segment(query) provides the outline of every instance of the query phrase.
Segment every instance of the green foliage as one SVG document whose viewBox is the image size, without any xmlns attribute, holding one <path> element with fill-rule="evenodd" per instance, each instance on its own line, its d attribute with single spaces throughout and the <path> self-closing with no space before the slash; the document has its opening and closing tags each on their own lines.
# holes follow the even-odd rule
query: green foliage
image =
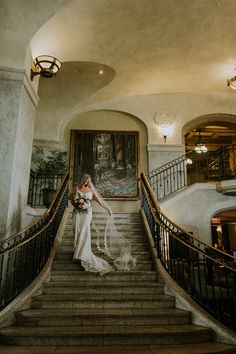
<svg viewBox="0 0 236 354">
<path fill-rule="evenodd" d="M 37 174 L 38 173 L 64 173 L 65 171 L 68 167 L 68 156 L 67 152 L 64 152 L 56 150 L 52 151 L 46 156 L 44 155 L 43 150 L 42 148 L 36 148 L 33 155 L 32 156 L 32 162 L 35 166 Z"/>
</svg>

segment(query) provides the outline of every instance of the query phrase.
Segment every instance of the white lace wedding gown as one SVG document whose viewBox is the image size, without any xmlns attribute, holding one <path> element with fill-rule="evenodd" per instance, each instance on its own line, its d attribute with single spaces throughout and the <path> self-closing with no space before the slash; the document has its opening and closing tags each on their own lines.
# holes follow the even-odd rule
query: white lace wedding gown
<svg viewBox="0 0 236 354">
<path fill-rule="evenodd" d="M 86 271 L 95 272 L 101 275 L 115 270 L 112 267 L 108 262 L 101 258 L 93 254 L 91 246 L 91 231 L 92 213 L 92 209 L 90 206 L 85 212 L 79 212 L 79 210 L 75 210 L 75 240 L 74 245 L 75 249 L 74 251 L 73 260 L 77 260 L 81 261 L 81 264 Z M 83 194 L 85 194 L 85 198 L 92 201 L 93 193 L 91 192 L 87 192 Z"/>
</svg>

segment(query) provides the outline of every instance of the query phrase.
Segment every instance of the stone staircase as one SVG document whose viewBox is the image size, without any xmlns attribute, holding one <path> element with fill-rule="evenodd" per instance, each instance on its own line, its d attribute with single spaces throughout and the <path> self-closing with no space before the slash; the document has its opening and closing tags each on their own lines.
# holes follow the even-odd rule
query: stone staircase
<svg viewBox="0 0 236 354">
<path fill-rule="evenodd" d="M 154 270 L 140 214 L 114 214 L 117 229 L 132 241 L 133 254 L 137 257 L 137 266 L 135 270 L 128 272 L 122 272 L 118 271 L 101 276 L 97 274 L 85 272 L 80 265 L 72 263 L 73 243 L 72 217 L 69 213 L 63 232 L 62 241 L 57 251 L 50 277 L 50 281 L 44 284 L 42 294 L 32 298 L 31 309 L 16 312 L 16 325 L 0 329 L 0 340 L 2 345 L 21 346 L 94 346 L 161 345 L 161 348 L 190 345 L 193 353 L 236 353 L 236 348 L 226 345 L 214 342 L 212 331 L 208 328 L 191 325 L 191 313 L 175 308 L 175 298 L 164 294 L 163 285 L 157 279 L 157 275 Z M 101 214 L 94 214 L 96 225 L 102 222 Z M 92 244 L 95 243 L 94 231 Z M 97 255 L 102 255 L 94 250 Z"/>
</svg>

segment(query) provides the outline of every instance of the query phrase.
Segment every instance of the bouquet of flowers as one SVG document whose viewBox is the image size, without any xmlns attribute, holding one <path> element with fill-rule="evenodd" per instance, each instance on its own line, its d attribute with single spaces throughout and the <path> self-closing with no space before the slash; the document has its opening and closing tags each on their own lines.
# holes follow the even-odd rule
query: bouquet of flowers
<svg viewBox="0 0 236 354">
<path fill-rule="evenodd" d="M 87 210 L 90 206 L 91 200 L 87 198 L 86 198 L 85 194 L 79 191 L 78 191 L 74 194 L 73 199 L 73 205 L 78 209 L 81 211 L 87 211 Z"/>
</svg>

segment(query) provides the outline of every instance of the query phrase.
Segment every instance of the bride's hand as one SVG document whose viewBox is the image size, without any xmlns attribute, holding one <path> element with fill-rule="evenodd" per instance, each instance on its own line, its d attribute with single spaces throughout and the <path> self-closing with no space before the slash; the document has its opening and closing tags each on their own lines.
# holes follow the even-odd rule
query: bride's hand
<svg viewBox="0 0 236 354">
<path fill-rule="evenodd" d="M 113 215 L 112 214 L 112 210 L 110 208 L 108 211 L 109 216 Z"/>
</svg>

